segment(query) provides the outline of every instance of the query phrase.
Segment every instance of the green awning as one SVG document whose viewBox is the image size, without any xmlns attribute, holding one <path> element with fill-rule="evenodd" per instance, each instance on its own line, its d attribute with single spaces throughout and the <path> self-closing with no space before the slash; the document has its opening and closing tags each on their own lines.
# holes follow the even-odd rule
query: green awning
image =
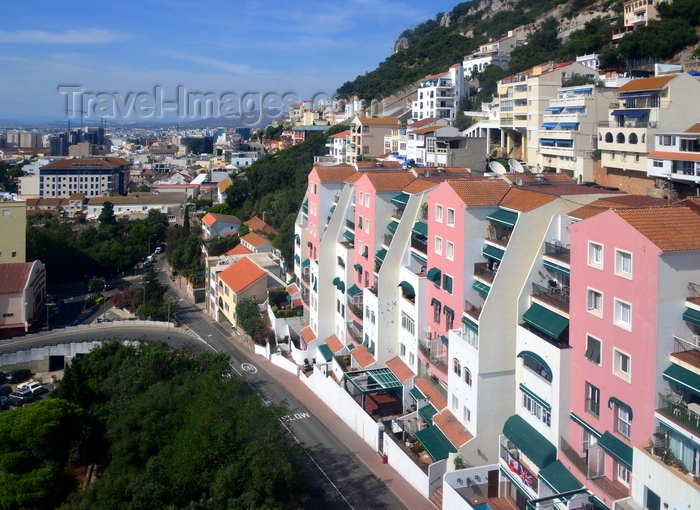
<svg viewBox="0 0 700 510">
<path fill-rule="evenodd" d="M 482 253 L 485 257 L 498 262 L 501 262 L 504 255 L 505 251 L 490 245 L 485 245 L 482 251 Z"/>
<path fill-rule="evenodd" d="M 597 438 L 601 437 L 602 434 L 596 430 L 593 426 L 590 425 L 584 420 L 575 414 L 576 413 L 571 412 L 570 415 L 571 420 L 583 427 L 586 430 Z"/>
<path fill-rule="evenodd" d="M 300 238 L 299 234 L 295 234 L 295 238 L 296 244 L 300 244 Z"/>
<path fill-rule="evenodd" d="M 443 308 L 445 314 L 449 314 L 453 316 L 454 318 L 454 312 L 451 308 L 446 305 L 445 307 L 444 305 L 444 310 Z"/>
<path fill-rule="evenodd" d="M 412 229 L 413 233 L 427 237 L 427 232 L 428 228 L 427 223 L 424 222 L 419 220 L 414 225 Z"/>
<path fill-rule="evenodd" d="M 583 488 L 583 486 L 573 474 L 563 465 L 561 461 L 557 460 L 539 471 L 538 477 L 557 494 L 572 491 Z"/>
<path fill-rule="evenodd" d="M 385 257 L 387 253 L 387 249 L 380 249 L 375 255 L 375 260 L 376 260 L 383 263 Z"/>
<path fill-rule="evenodd" d="M 662 377 L 673 384 L 689 391 L 698 396 L 700 396 L 700 376 L 676 364 L 672 364 L 663 372 Z"/>
<path fill-rule="evenodd" d="M 308 213 L 308 198 L 303 202 L 302 206 L 303 212 Z"/>
<path fill-rule="evenodd" d="M 315 280 L 314 283 L 313 287 L 313 291 L 316 292 L 317 290 L 317 281 L 319 280 Z"/>
<path fill-rule="evenodd" d="M 349 230 L 345 230 L 343 234 L 343 237 L 349 241 L 354 241 L 355 234 L 351 231 Z"/>
<path fill-rule="evenodd" d="M 321 355 L 322 355 L 326 362 L 330 362 L 333 358 L 333 354 L 331 350 L 328 346 L 328 345 L 324 343 L 318 346 L 318 350 Z"/>
<path fill-rule="evenodd" d="M 411 196 L 405 193 L 402 193 L 398 195 L 391 198 L 391 202 L 398 205 L 406 205 L 410 197 Z"/>
<path fill-rule="evenodd" d="M 588 501 L 592 504 L 595 510 L 609 510 L 611 509 L 596 497 L 592 495 L 588 497 Z"/>
<path fill-rule="evenodd" d="M 362 269 L 362 265 L 358 263 L 354 264 L 353 268 L 357 271 L 363 270 Z"/>
<path fill-rule="evenodd" d="M 427 258 L 418 253 L 414 251 L 411 251 L 411 253 L 412 257 L 422 264 L 427 264 Z"/>
<path fill-rule="evenodd" d="M 432 417 L 437 414 L 437 410 L 432 404 L 428 404 L 418 409 L 418 414 L 430 425 L 432 425 Z"/>
<path fill-rule="evenodd" d="M 417 432 L 414 435 L 434 461 L 438 461 L 447 458 L 450 453 L 457 453 L 457 449 L 437 427 L 429 427 L 425 429 Z"/>
<path fill-rule="evenodd" d="M 336 287 L 340 292 L 345 293 L 345 286 L 344 282 L 340 281 Z"/>
<path fill-rule="evenodd" d="M 419 400 L 427 398 L 417 387 L 415 387 L 410 390 L 409 391 L 409 395 L 414 398 L 412 399 Z"/>
<path fill-rule="evenodd" d="M 435 298 L 432 298 L 431 301 L 431 306 L 436 306 L 440 307 L 442 306 L 440 301 Z"/>
<path fill-rule="evenodd" d="M 519 386 L 520 390 L 525 393 L 538 403 L 541 406 L 548 411 L 551 411 L 551 405 L 529 388 L 522 383 L 520 383 Z"/>
<path fill-rule="evenodd" d="M 430 270 L 429 268 L 427 275 L 426 275 L 428 280 L 436 283 L 440 281 L 441 279 L 441 270 L 437 268 L 431 268 Z"/>
<path fill-rule="evenodd" d="M 314 244 L 310 241 L 307 241 L 307 247 L 312 247 L 313 245 Z"/>
<path fill-rule="evenodd" d="M 524 351 L 519 352 L 517 356 L 519 358 L 525 356 L 527 356 L 533 359 L 539 363 L 545 371 L 547 376 L 546 379 L 551 382 L 553 378 L 553 374 L 551 369 L 544 359 L 536 353 L 532 351 L 526 350 L 522 350 Z"/>
<path fill-rule="evenodd" d="M 624 409 L 628 412 L 629 416 L 629 419 L 632 420 L 633 418 L 633 412 L 631 406 L 630 406 L 616 397 L 613 396 L 609 398 L 608 405 L 608 409 L 612 409 L 613 404 Z"/>
<path fill-rule="evenodd" d="M 633 449 L 624 443 L 608 431 L 606 431 L 598 440 L 598 445 L 605 451 L 619 462 L 626 466 L 630 470 L 632 469 L 633 455 Z"/>
<path fill-rule="evenodd" d="M 296 263 L 300 263 L 300 256 L 297 254 L 295 254 L 294 257 Z"/>
<path fill-rule="evenodd" d="M 362 293 L 362 289 L 361 289 L 355 284 L 353 284 L 348 290 L 347 292 L 348 296 L 353 297 L 361 293 Z"/>
<path fill-rule="evenodd" d="M 696 309 L 687 308 L 682 317 L 684 321 L 688 322 L 696 326 L 700 326 L 700 311 L 694 310 Z"/>
<path fill-rule="evenodd" d="M 477 323 L 472 319 L 471 318 L 464 315 L 462 317 L 462 324 L 478 333 L 479 327 Z"/>
<path fill-rule="evenodd" d="M 518 214 L 516 213 L 504 210 L 499 210 L 487 216 L 487 220 L 488 219 L 492 220 L 509 227 L 513 228 L 516 223 L 518 218 Z"/>
<path fill-rule="evenodd" d="M 443 345 L 448 346 L 449 344 L 449 340 L 447 336 L 441 334 L 440 339 L 443 344 Z"/>
<path fill-rule="evenodd" d="M 544 333 L 554 339 L 559 338 L 569 325 L 569 320 L 566 318 L 534 302 L 523 316 L 524 322 Z"/>
<path fill-rule="evenodd" d="M 337 276 L 333 279 L 332 284 L 335 286 L 337 286 L 340 281 L 340 277 Z"/>
<path fill-rule="evenodd" d="M 405 281 L 401 281 L 398 287 L 402 287 L 406 292 L 410 294 L 415 295 L 415 291 L 411 284 Z"/>
<path fill-rule="evenodd" d="M 551 443 L 530 424 L 518 415 L 512 415 L 505 423 L 503 429 L 503 434 L 521 451 L 539 468 L 541 469 L 555 461 L 557 457 L 557 448 Z"/>
<path fill-rule="evenodd" d="M 553 271 L 566 276 L 570 276 L 570 269 L 565 267 L 546 260 L 544 259 L 543 264 L 546 269 Z"/>
<path fill-rule="evenodd" d="M 363 325 L 355 321 L 353 321 L 353 325 L 357 331 L 362 332 L 363 330 Z"/>
<path fill-rule="evenodd" d="M 491 289 L 489 285 L 483 283 L 475 280 L 472 285 L 472 288 L 481 294 L 487 297 Z"/>
<path fill-rule="evenodd" d="M 310 259 L 305 259 L 301 264 L 301 268 L 310 266 Z"/>
<path fill-rule="evenodd" d="M 399 225 L 400 224 L 396 221 L 391 221 L 387 226 L 387 228 L 390 232 L 395 233 Z"/>
</svg>

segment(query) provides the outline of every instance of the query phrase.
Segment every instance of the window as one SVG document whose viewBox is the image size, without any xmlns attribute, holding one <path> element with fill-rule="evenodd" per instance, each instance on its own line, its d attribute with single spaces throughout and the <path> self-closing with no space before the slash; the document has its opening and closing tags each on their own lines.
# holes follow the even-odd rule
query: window
<svg viewBox="0 0 700 510">
<path fill-rule="evenodd" d="M 603 265 L 603 246 L 600 244 L 589 242 L 588 253 L 588 265 L 602 269 Z"/>
<path fill-rule="evenodd" d="M 453 329 L 454 323 L 454 314 L 448 309 L 445 310 L 446 322 L 446 329 L 449 330 Z"/>
<path fill-rule="evenodd" d="M 409 364 L 412 366 L 416 365 L 415 364 L 415 356 L 413 352 L 412 351 L 409 355 Z"/>
<path fill-rule="evenodd" d="M 452 226 L 454 226 L 455 220 L 455 210 L 451 208 L 447 208 L 447 225 Z"/>
<path fill-rule="evenodd" d="M 443 286 L 444 290 L 450 294 L 452 294 L 453 290 L 453 278 L 447 274 L 443 275 Z"/>
<path fill-rule="evenodd" d="M 586 411 L 596 417 L 600 416 L 599 415 L 600 407 L 600 390 L 596 387 L 587 382 L 586 383 Z"/>
<path fill-rule="evenodd" d="M 402 312 L 402 328 L 407 331 L 412 335 L 416 334 L 415 333 L 415 323 L 412 318 L 408 315 L 406 313 Z"/>
<path fill-rule="evenodd" d="M 471 414 L 469 409 L 465 406 L 464 405 L 463 412 L 463 421 L 468 422 L 470 422 Z"/>
<path fill-rule="evenodd" d="M 616 431 L 626 438 L 630 439 L 631 429 L 631 421 L 629 411 L 629 409 L 621 406 L 616 406 L 617 410 L 617 416 Z"/>
<path fill-rule="evenodd" d="M 441 255 L 442 253 L 442 240 L 441 238 L 436 236 L 435 239 L 435 252 L 436 254 Z"/>
<path fill-rule="evenodd" d="M 405 356 L 406 352 L 406 348 L 405 344 L 401 343 L 400 344 L 400 354 L 401 356 Z"/>
<path fill-rule="evenodd" d="M 371 315 L 371 323 L 374 324 L 375 324 L 376 320 L 376 317 L 374 312 L 372 310 Z"/>
<path fill-rule="evenodd" d="M 618 350 L 614 348 L 613 355 L 613 373 L 617 376 L 629 382 L 631 374 L 631 359 L 629 355 Z"/>
<path fill-rule="evenodd" d="M 316 183 L 312 183 L 312 194 L 316 195 L 317 193 L 317 185 Z"/>
<path fill-rule="evenodd" d="M 631 330 L 631 304 L 615 299 L 614 312 L 614 324 L 624 329 Z"/>
<path fill-rule="evenodd" d="M 454 259 L 454 245 L 452 242 L 448 241 L 446 243 L 446 258 L 451 261 L 455 260 Z"/>
<path fill-rule="evenodd" d="M 442 222 L 443 210 L 443 209 L 442 205 L 438 205 L 440 204 L 436 205 L 435 214 L 435 221 L 440 222 Z"/>
<path fill-rule="evenodd" d="M 470 370 L 466 367 L 464 369 L 464 381 L 467 385 L 471 387 L 472 385 L 472 375 Z"/>
<path fill-rule="evenodd" d="M 369 233 L 370 227 L 370 220 L 366 218 L 364 228 L 365 233 Z"/>
<path fill-rule="evenodd" d="M 619 250 L 615 250 L 615 274 L 622 277 L 626 278 L 631 279 L 632 275 L 632 253 Z"/>
<path fill-rule="evenodd" d="M 441 306 L 438 302 L 434 302 L 433 304 L 434 312 L 433 322 L 437 324 L 440 324 L 441 312 Z"/>
<path fill-rule="evenodd" d="M 548 410 L 535 400 L 527 393 L 523 392 L 522 406 L 529 412 L 539 420 L 549 427 L 551 426 L 551 414 L 549 410 Z"/>
<path fill-rule="evenodd" d="M 601 353 L 601 341 L 589 335 L 587 338 L 587 346 L 585 356 L 588 360 L 596 364 L 600 365 Z"/>
<path fill-rule="evenodd" d="M 598 316 L 602 318 L 603 302 L 602 303 L 603 298 L 602 293 L 592 289 L 588 289 L 587 294 L 587 308 L 588 312 Z"/>
<path fill-rule="evenodd" d="M 456 395 L 452 395 L 452 408 L 456 410 L 459 408 L 459 400 L 457 396 Z"/>
<path fill-rule="evenodd" d="M 365 205 L 366 207 L 370 207 L 370 194 L 368 193 L 366 193 L 365 198 Z"/>
<path fill-rule="evenodd" d="M 453 360 L 453 371 L 457 376 L 461 378 L 462 375 L 461 370 L 461 364 L 456 357 Z"/>
<path fill-rule="evenodd" d="M 617 470 L 617 481 L 621 483 L 625 486 L 629 488 L 629 471 L 626 466 L 619 462 L 617 464 L 618 469 Z"/>
<path fill-rule="evenodd" d="M 357 225 L 360 230 L 364 229 L 363 228 L 363 225 L 364 221 L 362 216 L 359 216 Z"/>
</svg>

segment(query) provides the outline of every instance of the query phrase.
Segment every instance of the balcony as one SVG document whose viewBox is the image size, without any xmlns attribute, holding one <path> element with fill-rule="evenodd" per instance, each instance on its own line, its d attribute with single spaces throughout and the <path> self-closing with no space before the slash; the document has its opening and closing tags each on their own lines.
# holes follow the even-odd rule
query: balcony
<svg viewBox="0 0 700 510">
<path fill-rule="evenodd" d="M 423 237 L 413 235 L 411 238 L 411 247 L 418 251 L 422 253 L 427 254 L 427 239 Z"/>
<path fill-rule="evenodd" d="M 353 315 L 361 321 L 363 321 L 363 304 L 361 301 L 357 302 L 352 301 L 349 297 L 347 301 L 347 306 Z"/>
<path fill-rule="evenodd" d="M 512 230 L 507 228 L 497 227 L 493 225 L 489 225 L 487 228 L 487 234 L 486 239 L 498 245 L 503 247 L 507 247 Z"/>
<path fill-rule="evenodd" d="M 568 286 L 561 285 L 545 287 L 532 282 L 532 293 L 531 295 L 535 300 L 540 301 L 545 304 L 556 308 L 568 314 L 569 312 L 569 303 L 570 299 Z"/>
<path fill-rule="evenodd" d="M 305 268 L 302 272 L 302 280 L 307 284 L 311 283 L 310 282 L 310 272 L 309 268 Z"/>
<path fill-rule="evenodd" d="M 495 278 L 496 272 L 492 270 L 488 267 L 490 263 L 474 263 L 474 277 L 490 285 L 492 284 Z"/>
<path fill-rule="evenodd" d="M 363 340 L 363 333 L 361 329 L 356 328 L 351 321 L 347 326 L 347 330 L 348 334 L 354 342 L 358 345 L 362 344 Z"/>
<path fill-rule="evenodd" d="M 561 436 L 560 441 L 560 451 L 574 466 L 588 480 L 612 500 L 617 500 L 625 498 L 629 496 L 629 490 L 620 483 L 611 481 L 603 472 L 598 472 L 593 465 L 587 463 L 586 457 L 582 457 Z M 587 450 L 586 456 L 591 459 L 597 458 L 600 448 L 597 446 L 593 446 Z"/>
<path fill-rule="evenodd" d="M 570 264 L 570 249 L 561 245 L 561 243 L 555 242 L 545 242 L 545 255 L 551 258 L 558 260 L 567 264 Z"/>
<path fill-rule="evenodd" d="M 394 236 L 393 234 L 386 234 L 384 235 L 383 244 L 386 246 L 390 246 Z"/>
<path fill-rule="evenodd" d="M 348 219 L 347 221 L 346 219 L 346 228 L 354 232 L 355 228 L 355 223 L 352 221 Z"/>
<path fill-rule="evenodd" d="M 477 321 L 479 320 L 479 317 L 482 310 L 482 307 L 474 304 L 466 300 L 464 302 L 464 314 L 465 314 Z"/>
<path fill-rule="evenodd" d="M 698 404 L 688 403 L 680 399 L 677 395 L 669 394 L 668 395 L 658 394 L 658 407 L 656 411 L 670 419 L 673 422 L 680 425 L 696 434 L 700 434 L 700 414 L 688 408 L 694 406 L 695 409 L 699 409 Z"/>
<path fill-rule="evenodd" d="M 693 340 L 687 340 L 674 336 L 674 350 L 671 355 L 672 361 L 674 359 L 684 364 L 690 365 L 700 370 L 700 335 L 693 335 Z"/>
<path fill-rule="evenodd" d="M 396 219 L 401 219 L 404 212 L 404 209 L 396 208 L 394 208 L 392 213 L 392 217 Z"/>
<path fill-rule="evenodd" d="M 529 474 L 533 484 L 530 487 L 536 495 L 538 491 L 539 478 L 530 471 L 530 469 L 521 462 L 519 450 L 504 436 L 502 436 L 499 451 L 499 458 L 507 465 L 512 461 L 516 462 L 518 467 L 525 471 Z"/>
</svg>

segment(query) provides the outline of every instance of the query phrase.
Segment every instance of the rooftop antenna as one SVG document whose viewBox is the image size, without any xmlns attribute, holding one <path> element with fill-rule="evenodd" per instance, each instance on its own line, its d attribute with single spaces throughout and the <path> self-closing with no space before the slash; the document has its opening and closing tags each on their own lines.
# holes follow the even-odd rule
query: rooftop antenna
<svg viewBox="0 0 700 510">
<path fill-rule="evenodd" d="M 520 162 L 513 158 L 512 158 L 508 160 L 509 166 L 512 172 L 519 173 L 524 173 L 524 170 L 522 165 Z"/>
<path fill-rule="evenodd" d="M 488 164 L 490 170 L 497 175 L 505 175 L 507 172 L 504 166 L 500 163 L 496 161 L 493 161 Z"/>
</svg>

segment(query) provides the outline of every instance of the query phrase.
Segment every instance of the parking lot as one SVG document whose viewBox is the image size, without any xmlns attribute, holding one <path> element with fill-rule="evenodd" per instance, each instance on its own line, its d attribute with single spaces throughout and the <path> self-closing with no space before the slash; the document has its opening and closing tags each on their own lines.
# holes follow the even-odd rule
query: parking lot
<svg viewBox="0 0 700 510">
<path fill-rule="evenodd" d="M 63 370 L 50 373 L 30 373 L 29 377 L 25 378 L 16 382 L 7 382 L 4 377 L 5 372 L 0 372 L 4 375 L 0 383 L 0 412 L 4 412 L 45 399 L 55 387 L 57 383 L 63 376 Z M 24 402 L 25 396 L 23 399 L 11 397 L 16 394 L 32 395 Z M 7 391 L 7 385 L 11 388 L 12 392 L 6 395 Z"/>
</svg>

